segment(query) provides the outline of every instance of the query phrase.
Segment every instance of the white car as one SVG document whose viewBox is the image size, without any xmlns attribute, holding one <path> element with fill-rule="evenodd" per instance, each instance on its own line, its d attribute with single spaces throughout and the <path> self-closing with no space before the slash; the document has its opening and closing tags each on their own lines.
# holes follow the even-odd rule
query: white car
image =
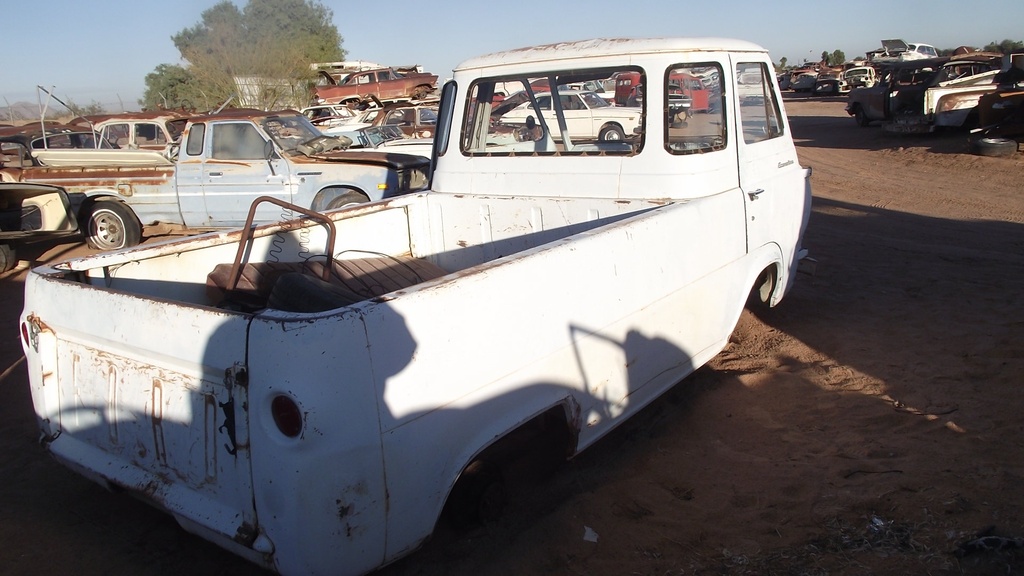
<svg viewBox="0 0 1024 576">
<path fill-rule="evenodd" d="M 564 90 L 559 92 L 560 103 L 564 114 L 570 138 L 583 140 L 620 141 L 633 134 L 639 124 L 642 110 L 638 107 L 624 107 L 614 106 L 596 93 L 589 91 Z M 558 125 L 552 105 L 551 93 L 545 92 L 535 95 L 541 113 L 534 109 L 530 101 L 525 102 L 500 117 L 500 123 L 513 126 L 523 126 L 527 124 L 527 117 L 533 117 L 539 124 L 541 114 L 550 131 L 557 132 Z"/>
</svg>

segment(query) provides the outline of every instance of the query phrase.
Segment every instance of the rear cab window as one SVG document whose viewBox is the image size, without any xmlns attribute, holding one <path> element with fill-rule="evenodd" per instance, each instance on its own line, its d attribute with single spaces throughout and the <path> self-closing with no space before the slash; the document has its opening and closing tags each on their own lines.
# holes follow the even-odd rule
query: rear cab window
<svg viewBox="0 0 1024 576">
<path fill-rule="evenodd" d="M 666 111 L 664 140 L 666 150 L 673 155 L 700 154 L 726 149 L 727 135 L 726 108 L 720 83 L 722 69 L 719 63 L 678 63 L 665 71 L 665 93 Z"/>
<path fill-rule="evenodd" d="M 461 134 L 461 152 L 468 156 L 509 155 L 630 155 L 638 153 L 643 146 L 646 110 L 642 90 L 645 75 L 639 68 L 593 68 L 560 71 L 541 76 L 508 76 L 479 79 L 470 86 Z M 630 77 L 630 92 L 619 104 L 617 78 Z"/>
</svg>

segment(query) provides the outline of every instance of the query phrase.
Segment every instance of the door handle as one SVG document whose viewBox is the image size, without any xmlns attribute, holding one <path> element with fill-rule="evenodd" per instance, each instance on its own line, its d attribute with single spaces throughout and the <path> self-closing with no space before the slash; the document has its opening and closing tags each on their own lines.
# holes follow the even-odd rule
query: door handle
<svg viewBox="0 0 1024 576">
<path fill-rule="evenodd" d="M 223 173 L 221 172 L 209 172 L 208 175 L 210 177 L 219 177 L 223 176 Z"/>
<path fill-rule="evenodd" d="M 764 189 L 757 189 L 747 193 L 750 200 L 756 200 L 763 192 L 764 194 Z"/>
</svg>

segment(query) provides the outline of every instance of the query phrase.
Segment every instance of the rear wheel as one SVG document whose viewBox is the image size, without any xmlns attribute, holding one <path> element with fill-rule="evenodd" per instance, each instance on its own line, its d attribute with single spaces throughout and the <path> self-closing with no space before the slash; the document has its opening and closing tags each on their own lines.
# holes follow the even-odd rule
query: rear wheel
<svg viewBox="0 0 1024 576">
<path fill-rule="evenodd" d="M 87 244 L 92 248 L 103 251 L 123 248 L 137 245 L 141 242 L 142 234 L 142 227 L 134 213 L 127 205 L 119 201 L 98 201 L 88 208 L 85 219 L 87 224 L 85 235 Z"/>
<path fill-rule="evenodd" d="M 492 463 L 478 459 L 473 462 L 463 471 L 450 494 L 446 510 L 446 515 L 455 528 L 463 529 L 474 525 L 490 523 L 499 518 L 506 503 L 506 494 L 500 469 Z"/>
</svg>

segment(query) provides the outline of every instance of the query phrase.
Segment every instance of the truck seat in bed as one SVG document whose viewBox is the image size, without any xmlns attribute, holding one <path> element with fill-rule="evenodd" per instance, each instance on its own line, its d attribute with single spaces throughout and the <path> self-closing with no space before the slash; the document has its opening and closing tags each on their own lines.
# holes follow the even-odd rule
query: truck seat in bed
<svg viewBox="0 0 1024 576">
<path fill-rule="evenodd" d="M 297 312 L 318 312 L 349 305 L 445 275 L 446 271 L 424 259 L 409 257 L 378 256 L 352 259 L 334 259 L 328 276 L 324 279 L 325 256 L 296 262 L 270 262 L 248 263 L 241 266 L 237 281 L 232 284 L 231 272 L 233 264 L 218 264 L 207 278 L 207 296 L 219 307 L 251 311 L 268 308 Z"/>
</svg>

